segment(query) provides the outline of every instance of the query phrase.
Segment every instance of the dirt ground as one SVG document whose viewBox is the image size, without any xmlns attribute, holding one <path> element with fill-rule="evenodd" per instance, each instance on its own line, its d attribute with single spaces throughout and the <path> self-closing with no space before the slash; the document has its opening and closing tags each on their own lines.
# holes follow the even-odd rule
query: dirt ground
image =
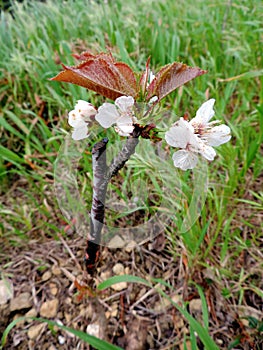
<svg viewBox="0 0 263 350">
<path fill-rule="evenodd" d="M 189 324 L 167 300 L 162 299 L 155 289 L 135 283 L 121 283 L 102 292 L 96 292 L 96 285 L 111 276 L 125 273 L 143 277 L 161 278 L 172 285 L 174 289 L 162 288 L 176 302 L 189 301 L 188 309 L 195 318 L 202 322 L 202 306 L 200 297 L 196 288 L 188 282 L 193 281 L 203 287 L 209 311 L 209 332 L 220 349 L 225 349 L 235 340 L 239 340 L 233 349 L 263 349 L 263 334 L 250 327 L 249 320 L 242 317 L 249 316 L 262 320 L 262 299 L 255 293 L 248 289 L 243 298 L 244 302 L 240 305 L 233 297 L 227 298 L 222 296 L 222 287 L 214 270 L 203 269 L 199 266 L 188 268 L 185 252 L 173 258 L 169 252 L 169 240 L 162 234 L 153 240 L 132 248 L 128 246 L 118 249 L 101 248 L 101 257 L 93 278 L 86 273 L 82 264 L 85 245 L 85 239 L 74 237 L 74 231 L 70 236 L 56 240 L 32 240 L 25 247 L 12 248 L 3 242 L 3 252 L 0 256 L 3 276 L 12 283 L 14 290 L 14 299 L 0 306 L 0 335 L 11 321 L 20 316 L 32 316 L 48 318 L 66 326 L 93 334 L 125 349 L 185 349 L 183 344 L 189 333 Z M 85 344 L 75 336 L 56 327 L 52 329 L 46 324 L 42 324 L 36 321 L 23 321 L 12 329 L 4 349 L 46 349 L 50 350 L 61 349 L 92 349 L 89 345 Z M 253 266 L 254 260 L 252 251 L 251 254 L 242 255 L 236 263 L 236 269 Z M 186 340 L 186 349 L 191 349 L 190 341 Z M 202 349 L 204 345 L 198 340 L 198 348 Z"/>
</svg>

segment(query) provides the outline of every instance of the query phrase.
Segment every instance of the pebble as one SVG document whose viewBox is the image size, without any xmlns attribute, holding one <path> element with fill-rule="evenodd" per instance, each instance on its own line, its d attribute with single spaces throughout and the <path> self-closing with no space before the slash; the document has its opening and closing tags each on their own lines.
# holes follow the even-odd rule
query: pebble
<svg viewBox="0 0 263 350">
<path fill-rule="evenodd" d="M 36 325 L 32 326 L 28 329 L 28 333 L 27 333 L 29 338 L 32 340 L 37 338 L 37 337 L 40 333 L 45 327 L 47 325 L 44 323 L 43 323 Z"/>
<path fill-rule="evenodd" d="M 109 248 L 113 249 L 122 248 L 124 247 L 126 243 L 125 242 L 120 236 L 117 235 L 115 236 L 109 241 L 108 246 Z"/>
<path fill-rule="evenodd" d="M 60 335 L 58 337 L 58 341 L 60 345 L 64 345 L 65 343 L 65 337 L 64 337 Z"/>
<path fill-rule="evenodd" d="M 49 288 L 50 286 L 50 291 L 53 296 L 56 296 L 58 292 L 58 289 L 55 283 L 50 283 Z"/>
<path fill-rule="evenodd" d="M 192 299 L 189 304 L 190 313 L 191 312 L 202 311 L 202 303 L 201 299 Z"/>
<path fill-rule="evenodd" d="M 113 267 L 113 271 L 116 275 L 120 275 L 124 273 L 124 265 L 120 263 L 116 263 Z"/>
<path fill-rule="evenodd" d="M 127 282 L 119 282 L 121 283 L 117 283 L 111 286 L 112 289 L 116 291 L 120 291 L 127 288 Z"/>
<path fill-rule="evenodd" d="M 132 240 L 133 241 L 129 241 L 125 248 L 125 250 L 128 254 L 129 253 L 133 250 L 134 250 L 134 249 L 137 245 L 137 243 L 136 242 Z"/>
<path fill-rule="evenodd" d="M 49 300 L 43 303 L 40 309 L 40 313 L 41 317 L 52 318 L 54 318 L 57 314 L 59 302 L 60 301 L 56 298 L 57 299 Z"/>
<path fill-rule="evenodd" d="M 26 292 L 25 292 L 23 293 L 22 293 L 17 297 L 11 300 L 10 307 L 10 312 L 18 310 L 27 309 L 31 308 L 33 304 L 32 302 L 30 293 Z"/>
<path fill-rule="evenodd" d="M 69 313 L 66 313 L 65 311 L 64 316 L 65 318 L 67 323 L 69 323 L 71 321 L 72 317 L 73 316 Z"/>
<path fill-rule="evenodd" d="M 93 323 L 94 324 L 90 324 L 87 326 L 86 333 L 89 333 L 87 334 L 92 335 L 98 338 L 100 333 L 100 328 L 99 324 Z"/>
<path fill-rule="evenodd" d="M 46 271 L 42 276 L 42 281 L 46 281 L 50 279 L 52 275 L 50 271 Z"/>
<path fill-rule="evenodd" d="M 53 267 L 52 265 L 52 274 L 57 276 L 61 274 L 61 270 L 58 266 L 54 265 Z"/>
<path fill-rule="evenodd" d="M 30 309 L 25 315 L 27 317 L 36 317 L 37 315 L 37 310 L 34 308 Z"/>
<path fill-rule="evenodd" d="M 6 304 L 9 300 L 13 298 L 13 285 L 11 280 L 5 279 L 0 281 L 0 305 Z"/>
</svg>

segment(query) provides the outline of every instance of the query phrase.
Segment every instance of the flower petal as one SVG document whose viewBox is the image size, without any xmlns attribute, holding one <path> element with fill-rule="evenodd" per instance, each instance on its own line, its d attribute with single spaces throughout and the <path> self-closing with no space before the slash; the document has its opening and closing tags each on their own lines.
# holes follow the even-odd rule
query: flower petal
<svg viewBox="0 0 263 350">
<path fill-rule="evenodd" d="M 186 121 L 182 118 L 180 118 L 165 134 L 165 139 L 168 144 L 174 147 L 185 148 L 189 144 L 195 144 L 196 142 L 196 135 L 194 135 L 193 130 L 194 130 L 192 126 Z"/>
<path fill-rule="evenodd" d="M 74 110 L 73 110 L 69 112 L 68 119 L 68 124 L 73 127 L 80 127 L 86 125 L 86 124 L 82 116 L 78 111 Z"/>
<path fill-rule="evenodd" d="M 210 161 L 214 160 L 214 158 L 216 155 L 216 153 L 212 146 L 205 145 L 205 143 L 202 143 L 202 147 L 200 151 L 199 152 L 203 157 Z"/>
<path fill-rule="evenodd" d="M 103 105 L 99 107 L 98 112 L 95 117 L 95 118 L 103 128 L 108 128 L 113 125 L 117 121 L 120 116 L 115 106 L 116 105 L 114 105 L 110 103 L 104 103 Z"/>
<path fill-rule="evenodd" d="M 86 125 L 82 127 L 74 128 L 72 135 L 72 138 L 75 140 L 79 140 L 84 139 L 88 137 L 88 128 L 86 124 L 84 124 Z"/>
<path fill-rule="evenodd" d="M 206 140 L 208 145 L 211 146 L 218 146 L 227 142 L 231 139 L 231 131 L 229 127 L 227 125 L 223 124 L 223 125 L 216 126 L 214 127 L 206 133 Z"/>
<path fill-rule="evenodd" d="M 172 158 L 174 162 L 174 166 L 177 167 L 178 167 L 183 170 L 193 169 L 196 165 L 198 160 L 198 156 L 195 153 L 184 150 L 180 150 L 174 153 Z"/>
<path fill-rule="evenodd" d="M 195 118 L 194 117 L 191 121 L 191 124 L 199 124 L 197 123 L 207 124 L 210 119 L 214 116 L 215 112 L 213 109 L 214 103 L 215 103 L 215 99 L 209 99 L 209 100 L 202 104 L 200 108 L 197 110 Z"/>
<path fill-rule="evenodd" d="M 129 112 L 133 106 L 134 104 L 134 100 L 132 96 L 121 96 L 115 100 L 115 105 L 123 112 Z"/>
<path fill-rule="evenodd" d="M 87 102 L 83 100 L 78 100 L 76 106 L 75 105 L 75 110 L 87 121 L 89 121 L 91 116 L 95 116 L 97 112 L 93 105 L 92 104 Z"/>
<path fill-rule="evenodd" d="M 114 127 L 116 132 L 121 136 L 129 136 L 132 132 L 134 128 L 135 127 L 131 124 L 129 125 L 127 124 L 123 125 L 117 124 L 118 125 Z"/>
</svg>

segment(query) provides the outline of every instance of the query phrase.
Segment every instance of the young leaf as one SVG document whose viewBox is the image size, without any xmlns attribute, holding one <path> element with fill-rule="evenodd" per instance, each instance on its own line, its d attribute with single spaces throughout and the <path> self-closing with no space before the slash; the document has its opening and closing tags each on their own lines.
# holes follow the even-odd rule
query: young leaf
<svg viewBox="0 0 263 350">
<path fill-rule="evenodd" d="M 145 94 L 146 90 L 149 77 L 150 71 L 149 62 L 150 64 L 150 57 L 149 57 L 146 63 L 146 67 L 144 72 L 142 73 L 139 83 L 143 97 Z"/>
<path fill-rule="evenodd" d="M 122 62 L 115 62 L 115 61 L 111 54 L 102 53 L 97 55 L 93 55 L 86 52 L 79 55 L 75 55 L 76 59 L 85 60 L 76 66 L 68 66 L 62 65 L 64 70 L 50 80 L 66 82 L 72 83 L 86 88 L 100 94 L 105 97 L 114 100 L 119 97 L 125 95 L 135 97 L 138 93 L 138 87 L 134 73 L 128 65 Z"/>
<path fill-rule="evenodd" d="M 207 72 L 197 67 L 190 67 L 185 64 L 177 62 L 172 63 L 167 65 L 162 68 L 157 74 L 155 78 L 147 88 L 147 101 L 154 96 L 157 96 L 159 101 L 165 97 L 179 87 L 183 85 L 189 81 L 197 77 L 206 73 Z"/>
</svg>

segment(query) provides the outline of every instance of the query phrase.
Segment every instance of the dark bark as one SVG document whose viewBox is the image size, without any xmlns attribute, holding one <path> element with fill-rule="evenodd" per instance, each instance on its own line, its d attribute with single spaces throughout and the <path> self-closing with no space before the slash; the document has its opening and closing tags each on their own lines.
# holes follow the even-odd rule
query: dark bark
<svg viewBox="0 0 263 350">
<path fill-rule="evenodd" d="M 90 217 L 90 233 L 88 239 L 85 257 L 85 262 L 88 273 L 93 273 L 96 263 L 99 258 L 99 253 L 101 237 L 101 233 L 103 225 L 105 212 L 105 202 L 107 186 L 111 178 L 116 175 L 134 153 L 137 145 L 139 141 L 139 137 L 141 133 L 141 129 L 135 126 L 132 136 L 127 139 L 125 144 L 119 154 L 114 158 L 109 167 L 107 167 L 106 160 L 106 148 L 108 141 L 107 137 L 93 146 L 92 153 L 93 177 L 93 193 Z"/>
<path fill-rule="evenodd" d="M 101 232 L 103 225 L 105 209 L 105 200 L 108 181 L 106 179 L 107 170 L 106 157 L 106 148 L 108 141 L 107 137 L 93 146 L 92 153 L 93 181 L 93 193 L 91 210 L 90 215 L 90 232 L 87 243 L 85 258 L 85 262 L 88 272 L 92 272 L 99 257 L 99 252 L 101 236 Z"/>
</svg>

